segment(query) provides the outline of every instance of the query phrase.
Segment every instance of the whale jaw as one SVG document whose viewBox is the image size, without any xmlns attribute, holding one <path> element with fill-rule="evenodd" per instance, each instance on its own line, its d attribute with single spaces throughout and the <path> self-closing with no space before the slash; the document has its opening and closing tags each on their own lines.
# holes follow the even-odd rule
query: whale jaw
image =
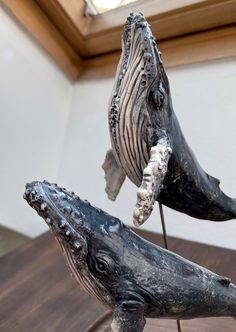
<svg viewBox="0 0 236 332">
<path fill-rule="evenodd" d="M 93 234 L 89 215 L 90 205 L 87 201 L 82 200 L 72 192 L 60 187 L 56 184 L 52 184 L 47 181 L 36 181 L 26 184 L 26 189 L 23 197 L 28 203 L 46 222 L 55 238 L 59 244 L 68 266 L 83 290 L 96 298 L 101 302 L 105 304 L 111 304 L 113 300 L 106 289 L 96 278 L 88 266 L 89 248 Z M 98 209 L 93 208 L 97 214 Z"/>
</svg>

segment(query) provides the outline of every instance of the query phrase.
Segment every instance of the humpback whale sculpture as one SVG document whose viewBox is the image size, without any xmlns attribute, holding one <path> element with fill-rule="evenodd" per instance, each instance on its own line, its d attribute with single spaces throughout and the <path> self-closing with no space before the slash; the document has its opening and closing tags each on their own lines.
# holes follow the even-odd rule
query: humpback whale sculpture
<svg viewBox="0 0 236 332">
<path fill-rule="evenodd" d="M 225 195 L 219 187 L 219 180 L 209 175 L 202 169 L 188 145 L 184 137 L 173 109 L 168 79 L 163 66 L 161 55 L 147 22 L 141 13 L 131 13 L 125 24 L 122 42 L 122 52 L 116 75 L 115 82 L 109 105 L 109 124 L 112 149 L 108 151 L 103 166 L 105 171 L 106 191 L 110 199 L 115 199 L 126 176 L 139 188 L 137 194 L 137 202 L 134 212 L 134 222 L 136 226 L 142 224 L 149 216 L 152 211 L 154 203 L 157 200 L 167 206 L 196 218 L 220 221 L 236 218 L 236 200 Z"/>
<path fill-rule="evenodd" d="M 129 229 L 118 219 L 109 215 L 101 210 L 92 206 L 87 202 L 82 200 L 74 194 L 53 184 L 45 182 L 34 182 L 27 185 L 24 197 L 40 216 L 44 218 L 61 247 L 70 268 L 83 289 L 114 310 L 112 328 L 113 332 L 142 332 L 145 324 L 145 317 L 158 318 L 189 319 L 198 317 L 219 316 L 229 316 L 236 317 L 236 286 L 232 284 L 228 278 L 219 276 L 212 272 L 183 258 L 144 240 Z"/>
</svg>

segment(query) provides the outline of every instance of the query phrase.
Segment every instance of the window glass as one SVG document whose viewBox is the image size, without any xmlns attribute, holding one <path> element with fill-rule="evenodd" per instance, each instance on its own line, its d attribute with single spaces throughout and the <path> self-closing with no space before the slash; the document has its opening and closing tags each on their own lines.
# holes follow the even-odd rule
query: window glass
<svg viewBox="0 0 236 332">
<path fill-rule="evenodd" d="M 110 10 L 126 5 L 132 2 L 137 1 L 135 0 L 86 0 L 86 1 L 88 8 L 90 14 L 98 14 L 103 13 Z"/>
</svg>

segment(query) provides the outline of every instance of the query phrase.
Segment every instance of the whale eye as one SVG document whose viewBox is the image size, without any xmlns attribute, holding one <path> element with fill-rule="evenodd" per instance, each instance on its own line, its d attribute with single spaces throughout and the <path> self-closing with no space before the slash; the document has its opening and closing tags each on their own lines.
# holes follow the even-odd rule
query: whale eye
<svg viewBox="0 0 236 332">
<path fill-rule="evenodd" d="M 94 257 L 95 268 L 97 272 L 97 273 L 102 274 L 108 273 L 110 270 L 108 262 L 103 258 L 97 257 L 95 259 Z"/>
<path fill-rule="evenodd" d="M 158 110 L 162 108 L 164 101 L 164 96 L 163 92 L 159 89 L 158 90 L 152 91 L 150 93 L 149 99 L 152 104 L 154 108 L 154 109 L 158 109 Z"/>
<path fill-rule="evenodd" d="M 97 269 L 98 271 L 104 273 L 102 272 L 106 272 L 107 268 L 106 263 L 100 260 L 98 261 L 97 262 Z"/>
<path fill-rule="evenodd" d="M 98 278 L 103 278 L 107 275 L 110 275 L 111 271 L 113 268 L 113 261 L 107 254 L 101 253 L 96 252 L 94 255 L 88 255 L 87 260 L 88 266 L 90 271 Z"/>
</svg>

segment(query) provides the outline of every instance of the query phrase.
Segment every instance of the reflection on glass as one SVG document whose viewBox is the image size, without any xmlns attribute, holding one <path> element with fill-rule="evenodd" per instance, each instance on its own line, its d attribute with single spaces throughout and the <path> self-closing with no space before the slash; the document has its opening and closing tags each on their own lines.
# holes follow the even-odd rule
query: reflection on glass
<svg viewBox="0 0 236 332">
<path fill-rule="evenodd" d="M 87 5 L 89 8 L 90 13 L 94 14 L 98 14 L 114 9 L 128 4 L 138 0 L 86 0 Z"/>
</svg>

